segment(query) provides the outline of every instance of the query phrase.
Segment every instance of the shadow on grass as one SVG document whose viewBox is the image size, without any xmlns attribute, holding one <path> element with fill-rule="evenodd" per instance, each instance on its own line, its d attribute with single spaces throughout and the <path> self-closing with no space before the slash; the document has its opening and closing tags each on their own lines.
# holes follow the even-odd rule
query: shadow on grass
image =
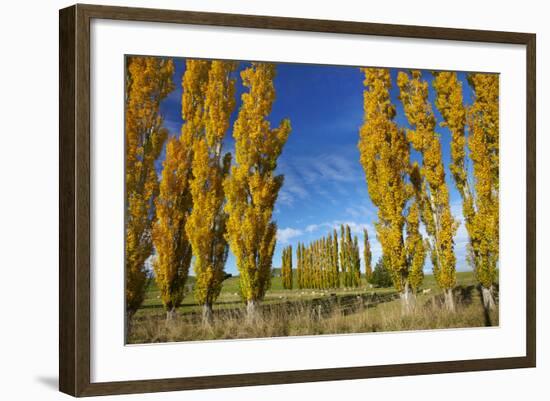
<svg viewBox="0 0 550 401">
<path fill-rule="evenodd" d="M 161 304 L 150 304 L 146 305 L 142 305 L 139 309 L 162 309 L 165 307 Z M 236 301 L 216 301 L 215 305 L 224 305 L 235 304 L 239 304 L 239 300 L 234 300 Z M 190 302 L 186 303 L 181 303 L 179 307 L 181 308 L 186 307 L 199 307 L 201 306 L 193 302 Z"/>
<path fill-rule="evenodd" d="M 483 297 L 481 285 L 478 285 L 477 288 L 479 296 L 479 299 L 481 303 L 483 309 L 485 326 L 489 327 L 494 325 L 491 316 L 491 310 L 487 307 L 486 306 L 483 301 Z M 495 286 L 495 290 L 493 295 L 495 303 L 499 304 L 498 303 L 498 302 L 499 287 L 497 283 Z"/>
<path fill-rule="evenodd" d="M 458 285 L 453 290 L 453 295 L 456 303 L 465 306 L 470 306 L 473 301 L 474 290 L 476 289 L 476 285 Z M 444 294 L 437 294 L 430 298 L 429 302 L 426 303 L 431 304 L 432 308 L 443 308 L 445 303 L 445 299 Z"/>
</svg>

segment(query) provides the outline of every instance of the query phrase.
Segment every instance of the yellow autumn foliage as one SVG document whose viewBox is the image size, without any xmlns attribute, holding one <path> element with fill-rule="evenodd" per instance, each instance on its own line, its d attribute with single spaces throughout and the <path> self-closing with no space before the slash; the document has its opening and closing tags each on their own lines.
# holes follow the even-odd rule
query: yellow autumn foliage
<svg viewBox="0 0 550 401">
<path fill-rule="evenodd" d="M 197 303 L 204 306 L 204 318 L 210 320 L 212 305 L 219 295 L 224 277 L 224 268 L 228 254 L 228 244 L 224 237 L 227 217 L 223 209 L 224 199 L 223 181 L 229 172 L 232 157 L 229 153 L 222 155 L 223 140 L 230 124 L 230 116 L 235 106 L 235 79 L 230 77 L 236 66 L 235 62 L 190 60 L 186 63 L 191 71 L 197 72 L 197 78 L 207 78 L 207 82 L 203 82 L 197 87 L 204 91 L 201 96 L 184 96 L 184 108 L 188 111 L 187 118 L 193 121 L 193 131 L 188 134 L 194 137 L 193 143 L 192 178 L 190 187 L 193 203 L 193 208 L 186 225 L 186 232 L 192 246 L 193 254 L 195 258 L 193 267 L 196 277 L 194 292 Z"/>
<path fill-rule="evenodd" d="M 469 238 L 469 257 L 483 290 L 485 306 L 493 307 L 494 303 L 492 292 L 497 275 L 499 239 L 499 79 L 498 75 L 477 73 L 469 74 L 468 81 L 473 90 L 475 97 L 473 104 L 468 108 L 463 104 L 462 86 L 455 72 L 436 72 L 434 82 L 436 93 L 436 105 L 443 117 L 445 126 L 451 131 L 451 156 L 452 160 L 451 169 L 456 186 L 462 197 L 464 219 Z M 468 172 L 466 165 L 468 154 L 472 163 L 473 171 L 473 188 L 468 179 Z"/>
<path fill-rule="evenodd" d="M 472 250 L 472 256 L 475 260 L 476 274 L 479 281 L 485 288 L 490 289 L 496 280 L 499 251 L 499 77 L 495 74 L 477 74 L 469 74 L 468 80 L 475 94 L 475 101 L 468 110 L 468 124 L 469 130 L 468 145 L 473 166 L 473 173 L 475 180 L 474 188 L 476 196 L 476 213 L 471 222 Z"/>
<path fill-rule="evenodd" d="M 179 137 L 170 139 L 166 147 L 166 156 L 164 161 L 159 194 L 157 201 L 157 220 L 153 232 L 153 237 L 157 256 L 154 261 L 155 278 L 161 295 L 161 299 L 167 312 L 173 312 L 180 304 L 184 296 L 184 286 L 187 280 L 192 256 L 191 242 L 187 234 L 186 227 L 193 208 L 193 200 L 191 190 L 192 170 L 194 155 L 194 145 L 203 126 L 202 119 L 204 100 L 204 93 L 208 77 L 208 62 L 200 60 L 187 60 L 185 73 L 182 82 L 182 116 L 184 120 Z"/>
<path fill-rule="evenodd" d="M 407 258 L 407 263 L 409 267 L 408 281 L 413 292 L 416 292 L 422 283 L 424 276 L 423 270 L 426 254 L 426 250 L 422 236 L 419 230 L 420 218 L 420 213 L 418 203 L 413 200 L 406 217 L 406 234 L 407 234 L 405 243 Z"/>
<path fill-rule="evenodd" d="M 190 168 L 190 155 L 179 138 L 170 138 L 166 146 L 166 154 L 163 166 L 159 194 L 155 202 L 157 219 L 153 228 L 153 240 L 156 251 L 156 256 L 153 262 L 153 266 L 155 273 L 155 279 L 160 292 L 161 300 L 169 318 L 180 304 L 184 296 L 184 286 L 187 278 L 192 255 L 190 244 L 185 232 L 185 226 L 192 204 L 189 188 Z"/>
<path fill-rule="evenodd" d="M 292 246 L 288 246 L 283 249 L 282 256 L 282 261 L 281 274 L 283 286 L 286 289 L 292 289 L 293 285 L 292 257 Z"/>
<path fill-rule="evenodd" d="M 368 192 L 373 204 L 377 207 L 378 221 L 375 226 L 378 238 L 396 289 L 401 292 L 409 290 L 408 277 L 409 269 L 403 235 L 405 220 L 403 213 L 409 198 L 409 191 L 406 181 L 406 177 L 409 166 L 409 147 L 404 133 L 393 120 L 396 113 L 390 99 L 391 77 L 388 69 L 374 68 L 364 68 L 365 79 L 364 84 L 366 88 L 364 92 L 364 123 L 360 130 L 360 137 L 358 145 L 360 153 L 360 162 L 363 167 L 368 185 Z"/>
<path fill-rule="evenodd" d="M 456 259 L 454 251 L 454 237 L 457 227 L 450 211 L 449 192 L 445 179 L 445 174 L 439 135 L 435 132 L 436 120 L 429 100 L 428 82 L 422 79 L 422 73 L 418 70 L 413 70 L 409 72 L 399 71 L 397 81 L 400 91 L 399 98 L 403 104 L 405 115 L 409 123 L 414 129 L 407 129 L 407 136 L 413 147 L 422 155 L 422 165 L 420 169 L 420 182 L 416 183 L 416 195 L 418 199 L 418 203 L 422 208 L 422 218 L 428 234 L 434 275 L 439 287 L 450 293 L 456 284 Z M 453 297 L 451 293 L 447 298 L 447 309 L 454 310 Z"/>
<path fill-rule="evenodd" d="M 126 310 L 131 317 L 143 301 L 148 274 L 145 267 L 145 262 L 153 253 L 152 234 L 152 227 L 155 215 L 154 208 L 154 200 L 159 190 L 155 163 L 161 152 L 168 134 L 162 127 L 162 118 L 159 113 L 160 102 L 173 90 L 172 76 L 174 69 L 172 60 L 154 57 L 130 57 L 127 59 L 125 109 L 125 165 L 126 169 L 125 182 L 126 191 L 125 250 L 125 288 Z"/>
<path fill-rule="evenodd" d="M 423 269 L 426 252 L 424 241 L 419 229 L 421 214 L 421 199 L 417 196 L 419 173 L 418 166 L 410 163 L 410 155 L 409 142 L 403 129 L 400 129 L 394 120 L 396 112 L 390 98 L 390 91 L 392 86 L 390 70 L 378 68 L 364 68 L 365 79 L 364 104 L 364 123 L 360 130 L 360 137 L 358 145 L 360 153 L 360 160 L 364 170 L 370 198 L 377 209 L 378 220 L 375 225 L 378 240 L 381 244 L 383 257 L 391 276 L 395 288 L 400 292 L 404 312 L 409 312 L 414 305 L 414 294 L 423 281 Z"/>
<path fill-rule="evenodd" d="M 291 131 L 290 120 L 283 120 L 278 128 L 271 128 L 267 117 L 270 113 L 275 97 L 275 90 L 273 82 L 275 75 L 275 65 L 267 63 L 253 63 L 250 67 L 241 72 L 243 84 L 249 90 L 242 95 L 242 103 L 233 129 L 236 163 L 231 169 L 231 174 L 225 178 L 223 185 L 227 201 L 224 209 L 228 214 L 226 237 L 235 256 L 240 275 L 240 289 L 249 311 L 253 315 L 256 303 L 262 300 L 270 285 L 272 258 L 275 245 L 277 228 L 272 216 L 274 205 L 283 182 L 283 176 L 274 174 L 278 158 Z"/>
</svg>

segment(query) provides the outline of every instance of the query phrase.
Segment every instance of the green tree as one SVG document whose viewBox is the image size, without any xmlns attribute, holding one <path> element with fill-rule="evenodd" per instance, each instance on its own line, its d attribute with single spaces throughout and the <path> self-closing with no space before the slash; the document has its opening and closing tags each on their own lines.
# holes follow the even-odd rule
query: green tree
<svg viewBox="0 0 550 401">
<path fill-rule="evenodd" d="M 356 287 L 360 285 L 360 255 L 359 251 L 358 240 L 356 236 L 352 237 L 349 225 L 341 225 L 340 252 L 340 262 L 342 270 L 343 280 L 344 287 Z"/>
<path fill-rule="evenodd" d="M 333 281 L 332 286 L 337 289 L 340 285 L 340 273 L 339 254 L 338 239 L 337 230 L 334 228 L 332 236 L 332 269 Z"/>
<path fill-rule="evenodd" d="M 293 285 L 292 259 L 292 246 L 287 246 L 289 247 L 284 248 L 282 254 L 282 267 L 281 271 L 283 286 L 286 289 L 292 289 Z"/>
<path fill-rule="evenodd" d="M 359 287 L 361 283 L 360 259 L 360 254 L 358 240 L 358 236 L 353 236 L 353 242 L 350 244 L 352 252 L 351 253 L 352 257 L 351 262 L 352 260 L 352 283 L 353 287 Z"/>
<path fill-rule="evenodd" d="M 375 286 L 383 288 L 390 287 L 393 285 L 392 277 L 387 267 L 382 256 L 377 262 L 374 269 L 373 273 L 368 282 Z"/>
<path fill-rule="evenodd" d="M 296 284 L 299 289 L 303 289 L 303 262 L 302 249 L 302 245 L 303 244 L 299 243 L 297 244 L 296 255 L 297 262 L 296 269 Z"/>
<path fill-rule="evenodd" d="M 365 267 L 365 273 L 366 279 L 368 282 L 372 274 L 372 265 L 371 267 L 372 259 L 372 254 L 370 246 L 369 238 L 367 228 L 363 229 L 364 241 L 364 248 L 363 252 Z"/>
</svg>

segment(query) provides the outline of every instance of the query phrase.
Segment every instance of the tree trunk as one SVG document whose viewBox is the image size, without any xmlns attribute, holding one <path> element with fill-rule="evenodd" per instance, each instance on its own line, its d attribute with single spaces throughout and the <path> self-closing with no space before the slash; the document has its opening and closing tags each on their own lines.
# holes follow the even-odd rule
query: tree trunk
<svg viewBox="0 0 550 401">
<path fill-rule="evenodd" d="M 250 324 L 254 323 L 258 318 L 258 305 L 257 301 L 253 300 L 249 300 L 247 301 L 246 310 L 246 322 Z"/>
<path fill-rule="evenodd" d="M 166 321 L 173 321 L 176 317 L 176 310 L 174 307 L 166 312 Z"/>
<path fill-rule="evenodd" d="M 405 314 L 409 314 L 413 311 L 415 302 L 414 294 L 412 292 L 408 283 L 406 283 L 400 295 L 401 300 L 402 304 L 402 313 Z"/>
<path fill-rule="evenodd" d="M 202 313 L 202 322 L 204 326 L 211 326 L 213 322 L 213 312 L 212 305 L 208 303 L 203 304 Z"/>
<path fill-rule="evenodd" d="M 129 342 L 130 335 L 132 328 L 132 321 L 134 312 L 132 311 L 127 311 L 126 314 L 126 318 L 125 325 L 126 330 L 125 334 L 126 342 Z"/>
<path fill-rule="evenodd" d="M 493 286 L 487 288 L 483 286 L 481 286 L 482 292 L 483 304 L 485 309 L 488 310 L 494 310 L 495 308 L 495 302 L 493 292 Z"/>
<path fill-rule="evenodd" d="M 454 299 L 453 290 L 454 289 L 450 288 L 445 290 L 445 306 L 448 312 L 454 312 L 455 310 L 455 304 Z"/>
</svg>

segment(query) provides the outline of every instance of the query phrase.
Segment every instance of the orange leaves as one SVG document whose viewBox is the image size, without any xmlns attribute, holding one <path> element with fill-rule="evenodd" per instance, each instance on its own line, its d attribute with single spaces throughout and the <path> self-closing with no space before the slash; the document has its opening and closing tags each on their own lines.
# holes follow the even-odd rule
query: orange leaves
<svg viewBox="0 0 550 401">
<path fill-rule="evenodd" d="M 184 295 L 184 285 L 187 279 L 189 266 L 192 255 L 188 239 L 183 230 L 185 226 L 187 217 L 191 206 L 191 198 L 188 191 L 189 181 L 189 158 L 188 153 L 178 139 L 172 137 L 166 145 L 166 157 L 164 162 L 160 186 L 160 192 L 156 200 L 156 213 L 157 219 L 153 228 L 153 240 L 156 251 L 156 257 L 153 263 L 157 285 L 160 291 L 162 300 L 166 310 L 170 311 L 179 306 Z"/>
<path fill-rule="evenodd" d="M 126 203 L 127 207 L 125 256 L 126 266 L 126 309 L 130 315 L 138 308 L 143 300 L 147 275 L 144 264 L 147 258 L 151 256 L 153 250 L 151 233 L 154 216 L 154 199 L 158 191 L 158 184 L 154 163 L 162 150 L 167 134 L 162 127 L 162 119 L 159 114 L 160 101 L 173 89 L 172 76 L 174 69 L 172 60 L 153 57 L 129 57 L 127 61 L 126 80 L 126 107 L 125 111 L 126 161 Z"/>
<path fill-rule="evenodd" d="M 228 78 L 236 63 L 218 61 L 187 60 L 185 73 L 183 78 L 182 111 L 184 122 L 179 139 L 173 139 L 168 143 L 161 181 L 161 189 L 157 202 L 158 221 L 155 226 L 154 237 L 157 256 L 154 264 L 157 281 L 166 308 L 174 308 L 180 304 L 191 261 L 191 255 L 195 256 L 194 270 L 196 275 L 195 296 L 199 304 L 210 306 L 219 294 L 228 248 L 223 236 L 225 229 L 225 215 L 222 210 L 224 197 L 222 183 L 231 160 L 221 157 L 222 140 L 229 125 L 229 118 L 234 106 L 234 81 Z"/>
<path fill-rule="evenodd" d="M 192 146 L 192 178 L 190 184 L 193 207 L 185 228 L 190 241 L 195 259 L 193 268 L 197 278 L 195 286 L 195 297 L 197 302 L 210 308 L 219 295 L 224 277 L 224 270 L 228 249 L 225 233 L 227 216 L 223 209 L 224 201 L 223 181 L 229 171 L 230 155 L 222 158 L 223 139 L 230 124 L 230 116 L 235 106 L 235 80 L 230 76 L 236 67 L 235 62 L 216 61 L 188 60 L 187 65 L 191 75 L 184 80 L 184 93 L 183 97 L 184 109 L 189 113 L 187 117 L 192 121 L 192 125 L 183 131 L 190 137 L 186 139 Z M 191 76 L 196 80 L 205 80 L 198 83 L 192 81 Z M 195 94 L 194 90 L 202 91 Z"/>
</svg>

